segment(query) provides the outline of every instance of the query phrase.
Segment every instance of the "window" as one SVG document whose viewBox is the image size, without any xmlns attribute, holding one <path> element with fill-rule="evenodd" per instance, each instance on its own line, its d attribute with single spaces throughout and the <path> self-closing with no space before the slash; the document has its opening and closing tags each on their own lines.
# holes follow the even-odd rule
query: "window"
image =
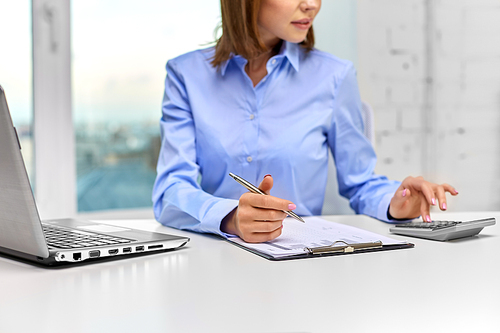
<svg viewBox="0 0 500 333">
<path fill-rule="evenodd" d="M 177 1 L 161 1 L 155 0 L 133 1 L 71 1 L 73 117 L 75 136 L 78 212 L 101 210 L 146 207 L 151 207 L 151 194 L 156 172 L 156 163 L 160 145 L 159 123 L 167 60 L 186 52 L 203 47 L 214 40 L 214 31 L 220 20 L 219 0 Z"/>
<path fill-rule="evenodd" d="M 32 124 L 33 119 L 32 108 L 32 49 L 31 45 L 32 41 L 31 26 L 31 1 L 27 0 L 19 1 L 0 0 L 0 8 L 8 8 L 8 10 L 0 10 L 0 30 L 2 33 L 2 52 L 0 52 L 0 84 L 5 90 L 14 125 L 17 129 L 21 143 L 23 156 L 29 176 L 32 178 L 33 174 L 33 147 Z"/>
<path fill-rule="evenodd" d="M 10 50 L 12 54 L 0 53 L 0 83 L 8 90 L 9 102 L 14 112 L 24 112 L 28 130 L 24 131 L 23 148 L 25 155 L 36 140 L 36 161 L 25 158 L 29 168 L 36 169 L 36 196 L 40 216 L 44 219 L 68 217 L 80 212 L 151 207 L 151 195 L 159 146 L 159 127 L 166 61 L 178 55 L 205 46 L 214 40 L 214 31 L 220 20 L 219 0 L 172 1 L 168 0 L 105 0 L 76 0 L 70 1 L 48 0 L 14 1 L 0 0 L 0 7 L 9 9 L 0 13 L 0 26 L 3 32 L 3 45 L 19 45 L 26 38 L 25 50 Z M 327 42 L 331 37 L 331 31 L 344 31 L 335 28 L 336 21 L 320 14 L 316 23 L 320 29 L 316 29 L 318 48 L 335 53 Z M 15 97 L 11 83 L 26 76 L 25 88 L 17 89 L 26 96 Z M 24 56 L 26 60 L 19 71 L 11 64 L 7 70 L 4 62 L 21 63 Z M 4 37 L 8 35 L 25 30 L 25 37 Z M 332 5 L 324 3 L 325 12 L 336 12 Z M 30 11 L 32 15 L 33 37 L 30 30 Z M 339 5 L 344 7 L 353 0 L 345 0 Z M 14 115 L 18 127 L 22 116 Z M 31 104 L 36 116 L 32 123 Z M 344 50 L 350 46 L 340 45 L 339 49 Z M 36 139 L 30 139 L 31 132 L 35 133 Z M 31 52 L 30 36 L 34 46 Z M 32 52 L 34 65 L 30 66 Z M 15 9 L 22 5 L 25 9 Z"/>
</svg>

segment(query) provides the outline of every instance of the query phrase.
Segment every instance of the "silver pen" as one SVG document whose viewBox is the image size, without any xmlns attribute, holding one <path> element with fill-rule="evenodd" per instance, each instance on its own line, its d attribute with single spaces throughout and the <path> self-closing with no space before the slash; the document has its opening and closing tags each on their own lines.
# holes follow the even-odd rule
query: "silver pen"
<svg viewBox="0 0 500 333">
<path fill-rule="evenodd" d="M 235 180 L 246 188 L 250 191 L 256 194 L 267 195 L 267 194 L 260 190 L 260 189 L 244 179 L 232 173 L 228 174 Z M 283 212 L 297 220 L 301 222 L 306 223 L 305 222 L 302 218 L 292 211 L 282 210 Z"/>
</svg>

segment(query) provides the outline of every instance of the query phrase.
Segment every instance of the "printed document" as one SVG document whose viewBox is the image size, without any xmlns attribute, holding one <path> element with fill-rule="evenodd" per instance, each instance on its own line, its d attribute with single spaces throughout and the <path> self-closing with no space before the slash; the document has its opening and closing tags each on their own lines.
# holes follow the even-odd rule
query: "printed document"
<svg viewBox="0 0 500 333">
<path fill-rule="evenodd" d="M 311 248 L 331 245 L 337 241 L 343 241 L 349 244 L 360 243 L 367 243 L 381 241 L 383 245 L 390 245 L 405 244 L 406 242 L 399 241 L 391 238 L 358 228 L 326 220 L 320 217 L 304 217 L 305 223 L 299 222 L 292 218 L 287 217 L 284 222 L 283 233 L 277 239 L 263 243 L 247 243 L 239 238 L 229 238 L 228 240 L 246 248 L 277 258 L 302 254 L 307 253 L 306 247 Z"/>
</svg>

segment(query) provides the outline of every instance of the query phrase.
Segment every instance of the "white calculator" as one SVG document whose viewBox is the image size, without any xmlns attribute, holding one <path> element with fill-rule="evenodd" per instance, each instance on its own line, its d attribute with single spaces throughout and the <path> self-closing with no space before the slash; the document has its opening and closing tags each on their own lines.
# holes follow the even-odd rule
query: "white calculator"
<svg viewBox="0 0 500 333">
<path fill-rule="evenodd" d="M 484 218 L 486 219 L 481 219 L 469 221 L 446 221 L 418 222 L 413 222 L 398 224 L 390 228 L 390 231 L 395 234 L 441 241 L 446 241 L 454 239 L 473 236 L 478 234 L 484 227 L 494 225 L 496 222 L 495 218 Z"/>
</svg>

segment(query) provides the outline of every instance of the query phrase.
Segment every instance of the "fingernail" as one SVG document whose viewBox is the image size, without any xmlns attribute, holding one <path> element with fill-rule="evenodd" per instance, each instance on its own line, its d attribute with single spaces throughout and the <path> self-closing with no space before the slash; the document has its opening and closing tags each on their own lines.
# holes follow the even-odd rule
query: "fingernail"
<svg viewBox="0 0 500 333">
<path fill-rule="evenodd" d="M 457 195 L 459 193 L 456 189 L 455 192 Z"/>
<path fill-rule="evenodd" d="M 296 209 L 296 205 L 294 204 L 289 204 L 288 207 L 289 210 L 295 210 Z"/>
<path fill-rule="evenodd" d="M 406 195 L 406 191 L 408 190 L 404 189 L 402 193 L 402 196 L 405 197 Z"/>
<path fill-rule="evenodd" d="M 432 201 L 432 205 L 436 205 L 436 203 L 435 198 L 432 198 L 431 201 Z"/>
<path fill-rule="evenodd" d="M 431 222 L 431 219 L 429 215 L 426 216 L 426 221 L 429 222 Z"/>
<path fill-rule="evenodd" d="M 443 202 L 442 207 L 445 211 L 447 208 L 447 207 L 446 203 L 444 203 Z"/>
<path fill-rule="evenodd" d="M 263 177 L 265 178 L 272 175 L 268 174 L 267 174 Z"/>
</svg>

